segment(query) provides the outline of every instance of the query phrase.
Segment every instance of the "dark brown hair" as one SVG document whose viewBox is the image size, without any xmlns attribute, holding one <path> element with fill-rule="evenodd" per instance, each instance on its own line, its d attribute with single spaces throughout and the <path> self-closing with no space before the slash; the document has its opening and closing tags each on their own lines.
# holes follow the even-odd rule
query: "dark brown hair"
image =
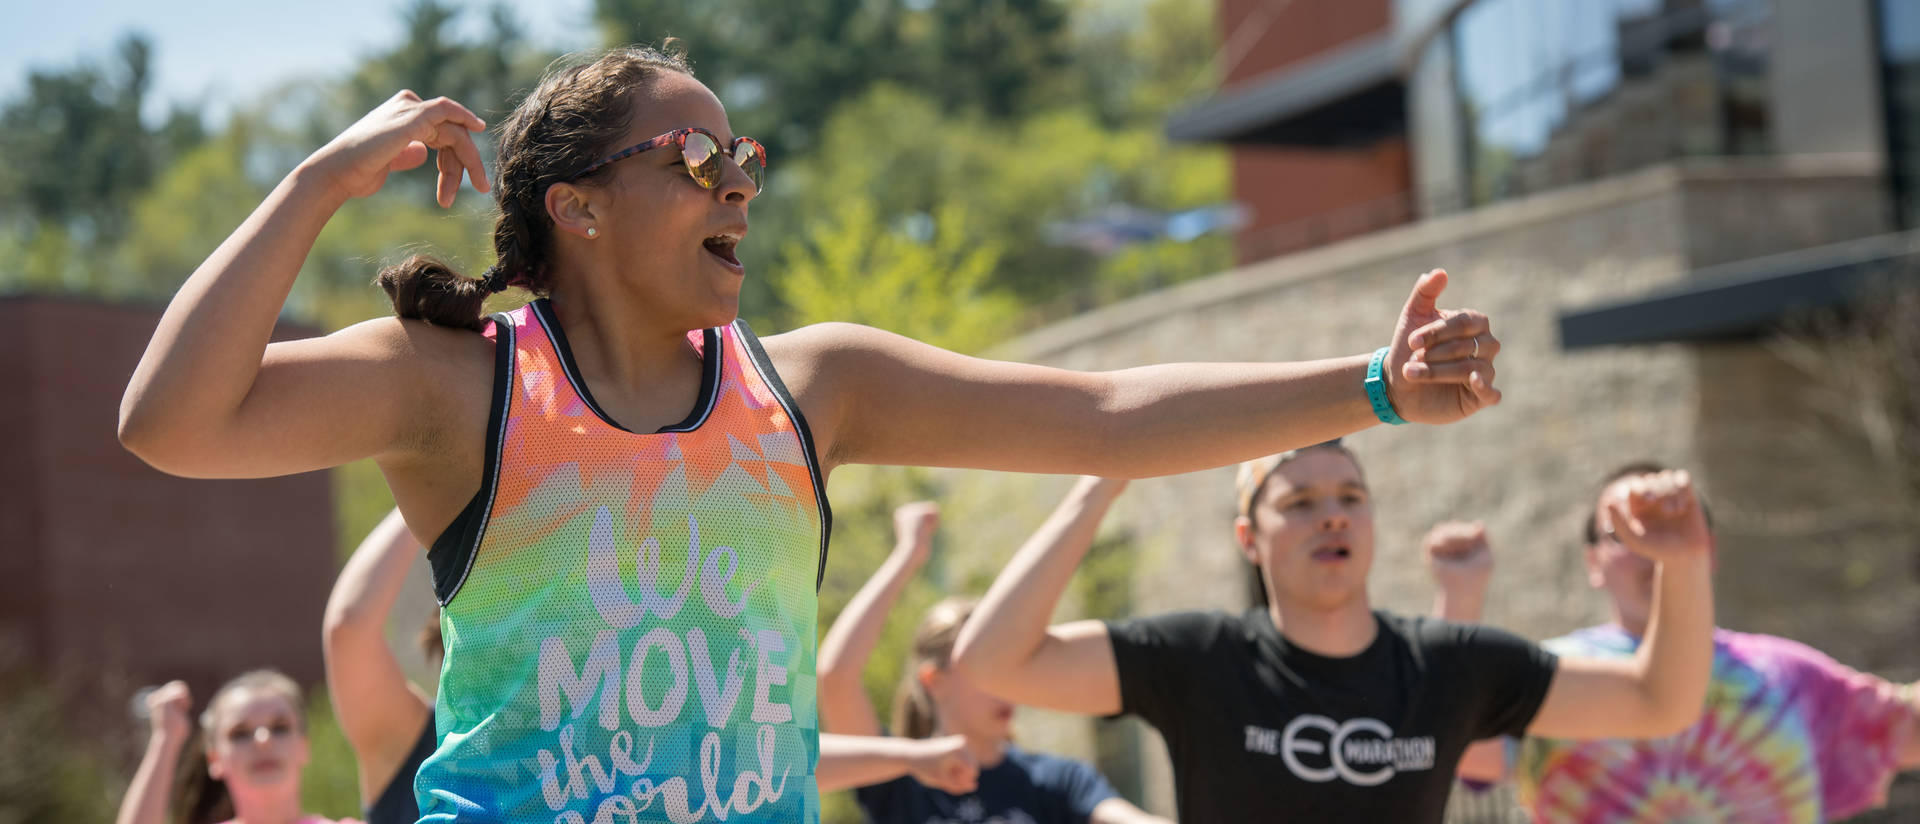
<svg viewBox="0 0 1920 824">
<path fill-rule="evenodd" d="M 440 622 L 441 612 L 437 607 L 423 623 L 418 632 L 415 639 L 419 648 L 425 656 L 431 659 L 444 659 L 444 641 Z"/>
<path fill-rule="evenodd" d="M 462 276 L 434 257 L 419 254 L 380 272 L 375 282 L 387 292 L 398 316 L 450 327 L 482 329 L 482 305 L 488 296 L 515 285 L 544 296 L 551 291 L 552 222 L 545 205 L 546 192 L 553 184 L 593 178 L 579 175 L 611 151 L 632 124 L 632 92 L 665 71 L 692 75 L 691 66 L 671 39 L 661 48 L 630 46 L 610 50 L 589 61 L 576 57 L 563 60 L 525 97 L 497 130 L 493 193 L 498 210 L 493 233 L 497 263 L 478 279 Z"/>
<path fill-rule="evenodd" d="M 204 733 L 196 731 L 192 742 L 182 751 L 177 771 L 176 789 L 170 821 L 186 824 L 215 824 L 233 819 L 235 815 L 231 796 L 225 783 L 210 774 L 202 745 L 208 739 Z"/>
<path fill-rule="evenodd" d="M 946 670 L 960 630 L 978 603 L 978 599 L 967 597 L 950 597 L 939 602 L 929 609 L 915 633 L 911 655 L 907 661 L 902 681 L 896 690 L 892 715 L 892 734 L 904 737 L 922 739 L 931 737 L 938 725 L 938 714 L 931 695 L 919 679 L 918 673 L 923 663 L 931 663 L 941 670 Z"/>
</svg>

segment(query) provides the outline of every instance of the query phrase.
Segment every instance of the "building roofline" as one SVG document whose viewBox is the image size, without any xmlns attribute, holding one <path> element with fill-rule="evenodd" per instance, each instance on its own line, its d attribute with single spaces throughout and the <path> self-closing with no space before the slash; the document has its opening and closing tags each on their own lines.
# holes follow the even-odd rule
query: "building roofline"
<svg viewBox="0 0 1920 824">
<path fill-rule="evenodd" d="M 1610 345 L 1743 339 L 1757 334 L 1798 312 L 1831 308 L 1854 302 L 1874 288 L 1891 282 L 1915 280 L 1915 270 L 1897 264 L 1920 259 L 1920 230 L 1869 237 L 1699 269 L 1682 282 L 1655 289 L 1634 297 L 1562 311 L 1558 324 L 1563 349 L 1574 350 Z"/>
<path fill-rule="evenodd" d="M 1345 120 L 1398 120 L 1375 112 L 1371 119 L 1363 113 L 1336 111 L 1344 101 L 1381 91 L 1398 94 L 1402 86 L 1401 54 L 1392 31 L 1383 31 L 1348 42 L 1332 50 L 1220 92 L 1207 99 L 1175 111 L 1166 121 L 1165 133 L 1171 140 L 1317 144 L 1338 143 L 1350 135 L 1337 134 L 1322 124 L 1309 124 L 1309 128 L 1289 129 L 1280 124 L 1318 114 Z"/>
</svg>

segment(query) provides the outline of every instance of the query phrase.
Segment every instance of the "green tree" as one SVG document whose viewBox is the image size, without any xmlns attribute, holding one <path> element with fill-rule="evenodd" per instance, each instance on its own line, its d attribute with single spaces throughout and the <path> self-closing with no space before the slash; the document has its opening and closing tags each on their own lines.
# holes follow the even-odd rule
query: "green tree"
<svg viewBox="0 0 1920 824">
<path fill-rule="evenodd" d="M 237 113 L 223 133 L 177 158 L 151 186 L 133 199 L 130 230 L 120 256 L 123 260 L 113 292 L 158 297 L 171 293 L 241 223 L 266 194 L 267 187 L 247 174 L 244 161 L 258 142 L 258 130 L 249 114 Z"/>
<path fill-rule="evenodd" d="M 0 824 L 24 824 L 47 821 L 108 821 L 113 816 L 125 779 L 108 768 L 105 752 L 113 749 L 102 742 L 85 740 L 73 735 L 61 721 L 63 696 L 51 686 L 13 671 L 0 674 Z"/>
<path fill-rule="evenodd" d="M 358 817 L 362 811 L 358 785 L 357 762 L 334 713 L 329 694 L 324 686 L 312 688 L 306 698 L 306 728 L 310 749 L 310 761 L 302 776 L 301 809 L 332 818 Z"/>
<path fill-rule="evenodd" d="M 344 81 L 330 84 L 306 112 L 307 142 L 316 147 L 403 88 L 427 97 L 446 96 L 461 102 L 492 125 L 499 124 L 537 83 L 543 71 L 559 54 L 530 44 L 522 33 L 523 25 L 511 7 L 503 4 L 487 8 L 484 32 L 476 38 L 460 39 L 454 29 L 467 11 L 441 0 L 413 0 L 400 12 L 405 36 L 390 48 L 365 59 Z M 392 176 L 383 194 L 429 200 L 436 171 L 431 163 Z M 490 132 L 476 136 L 491 170 Z"/>
<path fill-rule="evenodd" d="M 1113 126 L 1158 125 L 1167 114 L 1212 92 L 1219 84 L 1219 67 L 1213 62 L 1218 46 L 1215 24 L 1215 4 L 1188 0 L 1153 0 L 1145 5 L 1085 3 L 1078 11 L 1073 29 L 1070 71 L 1106 124 Z"/>
<path fill-rule="evenodd" d="M 196 113 L 178 108 L 157 127 L 149 127 L 140 116 L 149 91 L 153 46 L 144 36 L 130 34 L 120 42 L 112 60 L 104 67 L 86 59 L 67 69 L 31 71 L 23 95 L 0 106 L 0 203 L 0 247 L 15 263 L 0 271 L 0 284 L 59 290 L 111 290 L 110 259 L 98 253 L 119 243 L 129 227 L 131 202 L 177 154 L 198 143 L 205 134 Z"/>
<path fill-rule="evenodd" d="M 1041 109 L 1071 95 L 1057 80 L 1070 61 L 1068 30 L 1071 6 L 1062 0 L 814 0 L 711 0 L 696 5 L 670 0 L 596 0 L 595 14 L 608 43 L 656 43 L 673 36 L 686 45 L 699 73 L 729 105 L 736 129 L 777 139 L 790 152 L 812 152 L 820 126 L 840 102 L 881 83 L 910 86 L 949 110 L 978 110 L 998 119 Z"/>
<path fill-rule="evenodd" d="M 495 5 L 486 10 L 487 25 L 483 36 L 469 41 L 456 38 L 452 29 L 466 11 L 442 0 L 413 0 L 401 12 L 405 36 L 389 50 L 374 55 L 361 64 L 345 83 L 348 101 L 345 113 L 356 118 L 405 87 L 427 97 L 445 95 L 460 101 L 490 122 L 510 111 L 518 93 L 531 89 L 545 64 L 558 55 L 533 47 L 522 34 L 522 24 L 510 5 Z"/>
<path fill-rule="evenodd" d="M 1163 211 L 1217 204 L 1227 198 L 1226 156 L 1218 147 L 1169 146 L 1156 125 L 1117 130 L 1103 125 L 1088 108 L 1068 107 L 1002 124 L 976 114 L 947 115 L 931 99 L 903 87 L 881 86 L 841 106 L 823 128 L 822 151 L 784 164 L 755 210 L 756 231 L 783 237 L 808 234 L 807 221 L 839 214 L 844 204 L 867 200 L 884 221 L 897 224 L 936 223 L 930 217 L 953 205 L 968 218 L 965 229 L 974 244 L 991 242 L 1004 252 L 990 279 L 1027 304 L 1050 308 L 1015 319 L 1024 323 L 1086 308 L 1094 300 L 1132 293 L 1098 288 L 1106 264 L 1088 251 L 1058 244 L 1049 230 L 1054 222 L 1095 215 L 1117 203 Z M 1134 256 L 1125 271 L 1128 282 L 1141 287 L 1169 283 L 1216 271 L 1228 260 L 1214 243 L 1186 251 L 1166 243 L 1151 257 Z M 774 279 L 790 276 L 781 268 Z"/>
<path fill-rule="evenodd" d="M 927 19 L 912 40 L 918 60 L 915 86 L 934 95 L 948 111 L 978 110 L 995 119 L 1008 118 L 1055 106 L 1061 100 L 1072 100 L 1078 90 L 1057 80 L 1070 66 L 1068 31 L 1070 5 L 1060 0 L 932 0 L 925 13 Z"/>
<path fill-rule="evenodd" d="M 829 220 L 813 224 L 804 239 L 789 243 L 782 260 L 782 277 L 777 286 L 795 324 L 832 320 L 863 323 L 888 329 L 919 340 L 962 351 L 975 351 L 997 341 L 1017 315 L 1018 305 L 1008 293 L 994 288 L 989 280 L 1001 253 L 992 243 L 976 243 L 961 207 L 947 206 L 934 221 L 937 227 L 929 239 L 916 239 L 904 231 L 882 226 L 871 202 L 854 199 Z"/>
<path fill-rule="evenodd" d="M 899 37 L 905 10 L 897 0 L 811 0 L 802 3 L 779 0 L 714 0 L 690 4 L 675 0 L 595 0 L 594 15 L 608 44 L 661 43 L 671 36 L 686 48 L 700 76 L 729 104 L 734 127 L 740 132 L 766 136 L 789 153 L 811 149 L 813 131 L 841 98 L 858 92 L 874 82 L 905 77 L 907 55 Z"/>
<path fill-rule="evenodd" d="M 152 177 L 157 160 L 141 139 L 146 133 L 139 114 L 149 84 L 151 44 L 142 37 L 131 36 L 120 42 L 116 63 L 104 69 L 84 62 L 69 70 L 30 72 L 25 97 L 0 110 L 0 150 L 9 161 L 0 166 L 0 202 L 10 211 L 21 208 L 37 222 L 67 225 L 88 234 L 113 239 L 122 220 L 125 195 L 143 187 Z"/>
</svg>

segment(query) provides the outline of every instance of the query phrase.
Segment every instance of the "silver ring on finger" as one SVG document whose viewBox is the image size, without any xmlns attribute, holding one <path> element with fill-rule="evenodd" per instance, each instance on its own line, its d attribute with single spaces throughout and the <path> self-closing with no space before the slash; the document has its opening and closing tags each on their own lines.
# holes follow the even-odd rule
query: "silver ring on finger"
<svg viewBox="0 0 1920 824">
<path fill-rule="evenodd" d="M 1477 335 L 1473 337 L 1473 348 L 1469 359 L 1477 359 L 1480 346 L 1479 336 Z"/>
</svg>

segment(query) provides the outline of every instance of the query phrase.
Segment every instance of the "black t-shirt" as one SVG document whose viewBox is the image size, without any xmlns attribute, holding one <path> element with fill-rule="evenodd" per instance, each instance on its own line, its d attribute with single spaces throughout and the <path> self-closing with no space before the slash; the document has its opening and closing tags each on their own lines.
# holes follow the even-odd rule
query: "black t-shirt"
<svg viewBox="0 0 1920 824">
<path fill-rule="evenodd" d="M 399 766 L 387 785 L 365 809 L 365 824 L 414 824 L 420 817 L 415 794 L 415 778 L 420 765 L 435 751 L 437 743 L 435 721 L 430 712 L 424 726 L 411 752 Z"/>
<path fill-rule="evenodd" d="M 975 792 L 961 797 L 927 787 L 909 776 L 855 790 L 856 800 L 873 824 L 1085 824 L 1096 805 L 1119 795 L 1093 767 L 1070 759 L 1028 752 L 1009 746 L 1002 761 L 993 767 L 981 770 Z"/>
<path fill-rule="evenodd" d="M 1476 739 L 1523 733 L 1543 701 L 1558 660 L 1532 642 L 1492 628 L 1375 612 L 1380 632 L 1369 647 L 1351 658 L 1329 658 L 1300 649 L 1284 639 L 1264 610 L 1254 609 L 1238 617 L 1219 612 L 1185 612 L 1108 623 L 1125 713 L 1137 714 L 1163 733 L 1175 776 L 1179 817 L 1183 824 L 1260 820 L 1321 821 L 1441 822 L 1456 765 L 1467 746 Z"/>
</svg>

